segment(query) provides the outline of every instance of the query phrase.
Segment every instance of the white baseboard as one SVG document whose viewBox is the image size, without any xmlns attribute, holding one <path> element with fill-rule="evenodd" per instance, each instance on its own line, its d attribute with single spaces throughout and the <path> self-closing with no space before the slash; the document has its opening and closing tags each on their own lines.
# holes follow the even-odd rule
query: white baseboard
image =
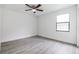
<svg viewBox="0 0 79 59">
<path fill-rule="evenodd" d="M 18 40 L 25 38 L 30 38 L 28 37 L 36 36 L 36 34 L 32 34 L 30 35 L 26 35 L 28 36 L 21 37 L 14 39 L 6 40 L 2 40 L 1 43 L 7 42 L 11 41 Z"/>
<path fill-rule="evenodd" d="M 63 42 L 74 45 L 76 46 L 77 44 L 72 43 L 60 40 L 56 39 L 44 34 L 40 34 L 37 36 L 39 36 L 47 38 L 58 41 Z"/>
</svg>

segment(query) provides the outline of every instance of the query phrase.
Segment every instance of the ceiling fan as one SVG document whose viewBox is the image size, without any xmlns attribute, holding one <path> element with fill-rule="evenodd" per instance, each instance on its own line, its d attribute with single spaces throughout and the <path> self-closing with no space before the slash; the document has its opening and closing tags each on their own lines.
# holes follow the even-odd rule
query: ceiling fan
<svg viewBox="0 0 79 59">
<path fill-rule="evenodd" d="M 29 8 L 31 8 L 24 11 L 28 11 L 32 10 L 34 14 L 35 13 L 37 12 L 35 11 L 39 11 L 43 12 L 44 11 L 38 8 L 42 6 L 41 4 L 35 5 L 24 4 L 29 7 Z"/>
</svg>

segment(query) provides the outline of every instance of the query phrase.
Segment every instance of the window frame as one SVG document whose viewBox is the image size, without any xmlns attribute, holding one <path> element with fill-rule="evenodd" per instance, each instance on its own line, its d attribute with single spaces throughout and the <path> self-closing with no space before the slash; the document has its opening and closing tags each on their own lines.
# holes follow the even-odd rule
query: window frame
<svg viewBox="0 0 79 59">
<path fill-rule="evenodd" d="M 70 14 L 68 13 L 66 14 L 69 14 L 69 21 L 68 22 L 64 21 L 66 22 L 57 22 L 57 18 L 56 21 L 56 31 L 59 32 L 70 32 Z M 61 23 L 60 24 L 64 23 L 68 23 L 68 31 L 66 30 L 57 30 L 57 24 Z M 64 15 L 63 13 L 62 15 Z"/>
</svg>

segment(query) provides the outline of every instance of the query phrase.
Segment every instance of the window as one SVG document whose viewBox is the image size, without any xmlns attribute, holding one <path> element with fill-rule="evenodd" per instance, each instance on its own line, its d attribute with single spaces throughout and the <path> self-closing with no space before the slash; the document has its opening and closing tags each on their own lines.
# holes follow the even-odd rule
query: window
<svg viewBox="0 0 79 59">
<path fill-rule="evenodd" d="M 56 27 L 56 31 L 64 31 L 69 32 L 70 30 L 70 23 L 69 18 L 69 14 L 64 14 L 62 15 L 58 15 L 57 18 Z"/>
</svg>

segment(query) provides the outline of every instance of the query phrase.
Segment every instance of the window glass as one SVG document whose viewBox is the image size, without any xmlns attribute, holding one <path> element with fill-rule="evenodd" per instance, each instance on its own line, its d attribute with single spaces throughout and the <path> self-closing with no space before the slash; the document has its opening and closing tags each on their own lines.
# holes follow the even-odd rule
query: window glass
<svg viewBox="0 0 79 59">
<path fill-rule="evenodd" d="M 69 22 L 69 14 L 63 14 L 65 15 L 61 15 L 57 16 L 57 22 Z"/>
<path fill-rule="evenodd" d="M 57 17 L 56 30 L 59 31 L 69 31 L 70 30 L 69 26 L 70 27 L 69 23 L 70 24 L 69 18 L 69 14 L 64 14 L 62 15 L 58 15 Z"/>
</svg>

